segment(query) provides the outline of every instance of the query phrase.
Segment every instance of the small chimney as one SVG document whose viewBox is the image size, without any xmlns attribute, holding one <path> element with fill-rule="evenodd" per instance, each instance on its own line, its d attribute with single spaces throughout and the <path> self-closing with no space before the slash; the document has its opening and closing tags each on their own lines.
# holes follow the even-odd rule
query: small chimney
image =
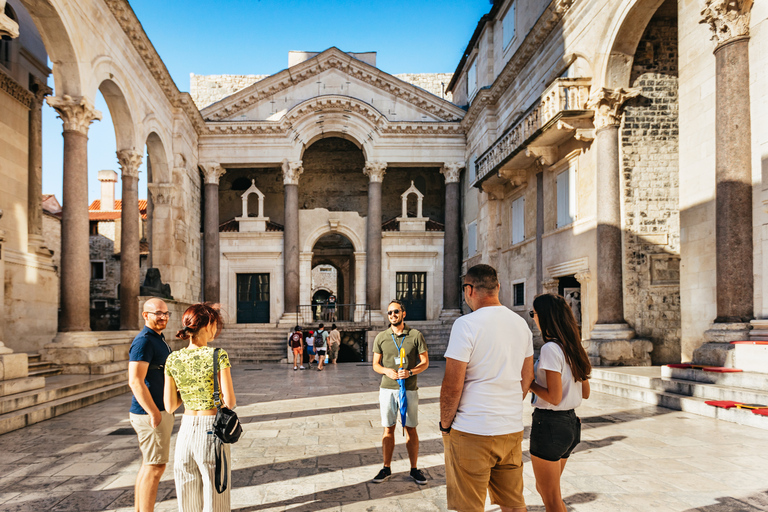
<svg viewBox="0 0 768 512">
<path fill-rule="evenodd" d="M 112 170 L 101 170 L 98 174 L 98 179 L 101 183 L 100 211 L 113 211 L 115 208 L 115 185 L 117 181 L 117 173 Z"/>
</svg>

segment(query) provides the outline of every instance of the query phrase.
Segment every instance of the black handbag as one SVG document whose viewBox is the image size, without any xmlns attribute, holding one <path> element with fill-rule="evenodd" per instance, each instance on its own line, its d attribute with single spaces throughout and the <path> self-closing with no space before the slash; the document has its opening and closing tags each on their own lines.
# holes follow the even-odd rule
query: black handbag
<svg viewBox="0 0 768 512">
<path fill-rule="evenodd" d="M 214 349 L 214 370 L 213 374 L 214 388 L 214 403 L 217 409 L 217 413 L 214 420 L 213 431 L 216 436 L 215 457 L 215 483 L 216 491 L 220 494 L 227 490 L 228 485 L 229 465 L 223 445 L 225 443 L 229 444 L 237 442 L 242 434 L 242 427 L 236 413 L 230 409 L 221 406 L 221 402 L 218 381 L 218 355 L 220 348 Z"/>
</svg>

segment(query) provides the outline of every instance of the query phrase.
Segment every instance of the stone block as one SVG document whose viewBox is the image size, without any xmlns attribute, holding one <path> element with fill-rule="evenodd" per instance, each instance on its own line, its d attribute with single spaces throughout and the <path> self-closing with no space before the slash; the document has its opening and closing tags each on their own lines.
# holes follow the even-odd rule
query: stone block
<svg viewBox="0 0 768 512">
<path fill-rule="evenodd" d="M 719 343 L 727 343 L 731 341 L 747 340 L 751 329 L 751 325 L 747 323 L 714 323 L 705 333 L 705 337 L 708 342 Z"/>
<path fill-rule="evenodd" d="M 13 394 L 27 392 L 36 389 L 42 389 L 45 385 L 45 377 L 25 377 L 23 378 L 17 378 L 9 380 L 0 380 L 0 396 L 5 396 Z"/>
<path fill-rule="evenodd" d="M 12 353 L 0 355 L 0 381 L 22 378 L 26 378 L 28 375 L 28 357 L 26 353 Z"/>
<path fill-rule="evenodd" d="M 605 340 L 592 339 L 584 342 L 590 361 L 595 362 L 602 366 L 651 366 L 651 358 L 650 354 L 653 348 L 652 341 L 643 339 Z"/>
<path fill-rule="evenodd" d="M 734 346 L 729 343 L 719 342 L 709 342 L 703 344 L 693 352 L 692 362 L 695 364 L 724 367 L 735 367 L 734 362 Z"/>
</svg>

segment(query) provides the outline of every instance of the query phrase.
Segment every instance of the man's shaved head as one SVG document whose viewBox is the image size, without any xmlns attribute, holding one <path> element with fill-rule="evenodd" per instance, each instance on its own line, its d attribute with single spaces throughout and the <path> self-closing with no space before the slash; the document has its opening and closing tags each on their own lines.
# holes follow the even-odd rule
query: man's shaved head
<svg viewBox="0 0 768 512">
<path fill-rule="evenodd" d="M 159 310 L 167 310 L 167 305 L 162 299 L 158 298 L 151 298 L 145 302 L 143 308 L 143 312 L 154 312 Z"/>
</svg>

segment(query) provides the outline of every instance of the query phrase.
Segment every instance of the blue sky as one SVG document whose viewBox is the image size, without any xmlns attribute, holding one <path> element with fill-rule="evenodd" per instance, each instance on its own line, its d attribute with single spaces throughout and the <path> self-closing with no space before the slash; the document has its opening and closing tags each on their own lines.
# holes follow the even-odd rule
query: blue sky
<svg viewBox="0 0 768 512">
<path fill-rule="evenodd" d="M 149 37 L 180 90 L 189 92 L 189 74 L 272 74 L 286 68 L 289 50 L 320 51 L 332 46 L 351 52 L 377 51 L 377 67 L 389 73 L 424 73 L 453 72 L 481 16 L 490 10 L 490 0 L 396 0 L 367 2 L 290 0 L 227 0 L 215 3 L 196 0 L 131 0 L 131 4 Z M 115 154 L 115 136 L 106 104 L 99 94 L 95 105 L 104 115 L 103 121 L 92 124 L 89 134 L 89 202 L 100 197 L 100 187 L 95 175 L 102 169 L 119 170 Z M 61 202 L 62 139 L 60 122 L 51 108 L 46 106 L 43 111 L 43 192 L 55 194 Z M 146 197 L 146 173 L 142 165 L 139 185 L 140 197 Z M 115 197 L 120 198 L 120 185 L 118 181 Z"/>
</svg>

